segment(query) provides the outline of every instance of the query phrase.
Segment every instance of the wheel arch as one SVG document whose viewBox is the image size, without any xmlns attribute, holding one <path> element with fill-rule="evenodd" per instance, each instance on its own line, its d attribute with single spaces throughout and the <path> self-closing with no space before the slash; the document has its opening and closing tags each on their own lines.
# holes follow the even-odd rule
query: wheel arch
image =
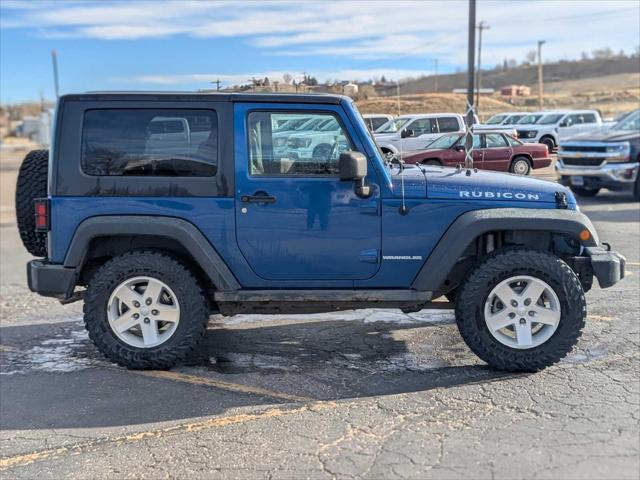
<svg viewBox="0 0 640 480">
<path fill-rule="evenodd" d="M 142 249 L 155 249 L 169 252 L 191 266 L 195 273 L 217 290 L 226 291 L 238 290 L 240 286 L 236 278 L 216 251 L 203 234 L 192 224 L 184 220 L 170 217 L 146 216 L 96 216 L 83 221 L 78 227 L 70 243 L 64 262 L 64 267 L 76 269 L 80 279 L 90 276 L 93 271 L 106 260 L 127 251 Z"/>
<path fill-rule="evenodd" d="M 417 290 L 433 292 L 435 296 L 454 289 L 478 258 L 478 251 L 501 247 L 501 242 L 507 242 L 511 245 L 527 245 L 537 249 L 543 249 L 544 244 L 551 245 L 555 236 L 562 235 L 577 239 L 584 228 L 590 232 L 590 238 L 581 243 L 585 246 L 597 246 L 599 242 L 597 234 L 590 220 L 580 212 L 564 210 L 502 208 L 469 211 L 459 216 L 450 226 L 429 255 L 413 281 L 412 288 Z M 491 246 L 487 242 L 494 242 Z"/>
<path fill-rule="evenodd" d="M 429 158 L 425 158 L 420 161 L 420 164 L 425 164 L 430 161 L 433 161 L 438 162 L 439 165 L 443 167 L 444 163 L 442 159 L 438 157 L 427 157 Z"/>
</svg>

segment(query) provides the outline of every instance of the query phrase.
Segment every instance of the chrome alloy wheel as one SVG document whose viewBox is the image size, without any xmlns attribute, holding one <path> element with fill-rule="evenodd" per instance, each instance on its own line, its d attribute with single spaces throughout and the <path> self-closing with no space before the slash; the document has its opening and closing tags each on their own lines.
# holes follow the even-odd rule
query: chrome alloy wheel
<svg viewBox="0 0 640 480">
<path fill-rule="evenodd" d="M 536 347 L 547 341 L 557 329 L 561 316 L 561 309 L 558 297 L 551 287 L 545 282 L 537 278 L 529 276 L 516 276 L 504 280 L 493 288 L 487 298 L 484 308 L 484 317 L 486 325 L 493 337 L 506 346 L 517 349 L 528 349 Z"/>
<path fill-rule="evenodd" d="M 107 314 L 109 325 L 118 338 L 128 345 L 139 348 L 150 348 L 160 345 L 168 340 L 176 330 L 180 319 L 180 308 L 176 295 L 165 283 L 155 278 L 144 276 L 140 276 L 126 280 L 116 287 L 109 299 L 107 310 Z"/>
</svg>

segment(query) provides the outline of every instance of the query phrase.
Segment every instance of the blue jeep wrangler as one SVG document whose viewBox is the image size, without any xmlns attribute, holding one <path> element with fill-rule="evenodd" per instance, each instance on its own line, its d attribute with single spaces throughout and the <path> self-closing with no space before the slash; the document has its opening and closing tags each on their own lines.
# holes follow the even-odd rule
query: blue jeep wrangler
<svg viewBox="0 0 640 480">
<path fill-rule="evenodd" d="M 52 150 L 31 152 L 22 165 L 17 187 L 17 217 L 24 244 L 38 259 L 27 264 L 30 290 L 68 302 L 84 298 L 84 319 L 91 338 L 104 355 L 123 366 L 140 369 L 167 368 L 187 358 L 204 334 L 210 313 L 309 313 L 375 307 L 409 311 L 455 305 L 457 324 L 464 340 L 479 357 L 496 368 L 512 371 L 536 371 L 557 362 L 571 350 L 582 332 L 586 315 L 585 293 L 597 277 L 600 287 L 610 287 L 624 276 L 624 258 L 602 243 L 588 218 L 579 212 L 573 194 L 560 184 L 463 168 L 450 169 L 433 166 L 407 166 L 383 157 L 352 100 L 341 96 L 270 94 L 91 93 L 60 97 Z M 432 301 L 444 295 L 451 303 Z"/>
</svg>

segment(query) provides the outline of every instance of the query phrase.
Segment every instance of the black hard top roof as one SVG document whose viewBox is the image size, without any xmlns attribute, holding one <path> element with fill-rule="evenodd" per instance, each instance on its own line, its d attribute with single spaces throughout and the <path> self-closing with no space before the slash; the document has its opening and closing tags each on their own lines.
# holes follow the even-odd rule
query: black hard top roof
<svg viewBox="0 0 640 480">
<path fill-rule="evenodd" d="M 236 102 L 289 103 L 337 104 L 345 100 L 352 101 L 349 97 L 333 94 L 320 94 L 306 93 L 302 94 L 284 93 L 227 93 L 152 91 L 117 91 L 109 92 L 99 91 L 65 95 L 60 97 L 60 101 L 217 101 Z"/>
</svg>

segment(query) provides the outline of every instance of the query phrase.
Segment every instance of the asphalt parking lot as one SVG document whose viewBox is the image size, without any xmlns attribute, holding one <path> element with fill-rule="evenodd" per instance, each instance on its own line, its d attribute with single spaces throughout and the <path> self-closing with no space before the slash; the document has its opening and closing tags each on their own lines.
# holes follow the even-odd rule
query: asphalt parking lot
<svg viewBox="0 0 640 480">
<path fill-rule="evenodd" d="M 191 363 L 167 372 L 133 372 L 111 365 L 97 353 L 83 329 L 80 303 L 64 306 L 28 292 L 23 265 L 28 260 L 6 204 L 0 230 L 0 304 L 2 320 L 0 331 L 0 477 L 5 478 L 126 478 L 130 477 L 251 478 L 640 478 L 640 209 L 630 196 L 607 193 L 581 203 L 581 208 L 594 222 L 602 238 L 628 257 L 628 277 L 611 289 L 588 292 L 588 324 L 577 349 L 558 365 L 534 375 L 506 374 L 489 369 L 470 352 L 458 334 L 451 311 L 428 311 L 407 315 L 391 309 L 280 317 L 239 316 L 228 319 L 212 317 L 206 340 Z"/>
</svg>

